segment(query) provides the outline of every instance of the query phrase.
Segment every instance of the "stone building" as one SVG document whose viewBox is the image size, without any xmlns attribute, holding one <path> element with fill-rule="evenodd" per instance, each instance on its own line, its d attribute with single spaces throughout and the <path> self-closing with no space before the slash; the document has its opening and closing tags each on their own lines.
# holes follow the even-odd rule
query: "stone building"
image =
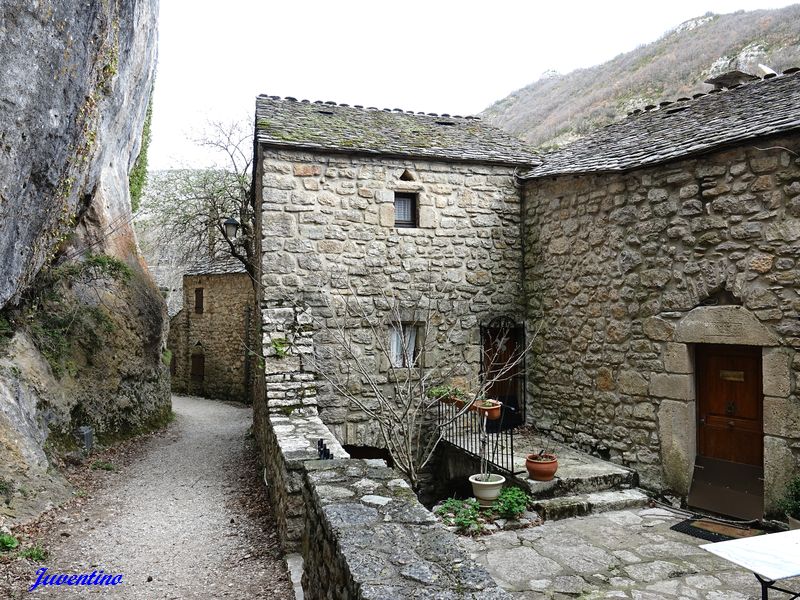
<svg viewBox="0 0 800 600">
<path fill-rule="evenodd" d="M 788 74 L 658 106 L 605 128 L 545 158 L 544 163 L 524 175 L 525 293 L 528 319 L 545 321 L 543 347 L 529 362 L 529 416 L 558 437 L 636 468 L 647 486 L 687 496 L 693 479 L 691 503 L 713 509 L 721 500 L 748 515 L 761 516 L 762 477 L 767 511 L 771 511 L 800 459 L 800 399 L 797 394 L 800 369 L 800 309 L 798 261 L 800 251 L 800 75 Z"/>
<path fill-rule="evenodd" d="M 256 201 L 263 255 L 260 293 L 265 376 L 255 395 L 257 427 L 270 412 L 317 414 L 342 444 L 371 445 L 378 442 L 370 423 L 319 382 L 304 356 L 325 351 L 326 340 L 313 325 L 313 315 L 327 315 L 321 294 L 343 292 L 370 299 L 379 313 L 382 290 L 424 293 L 423 280 L 450 294 L 444 305 L 459 321 L 464 351 L 442 348 L 436 359 L 460 361 L 475 372 L 486 331 L 498 317 L 518 326 L 522 338 L 541 328 L 518 389 L 510 395 L 531 424 L 577 447 L 636 469 L 646 487 L 686 497 L 692 487 L 694 505 L 709 508 L 708 497 L 724 497 L 749 515 L 775 512 L 775 499 L 800 462 L 800 400 L 797 396 L 800 336 L 797 262 L 800 256 L 800 75 L 790 73 L 743 84 L 724 81 L 715 92 L 648 108 L 555 153 L 539 157 L 523 144 L 473 118 L 418 114 L 260 96 L 256 102 Z M 357 339 L 365 356 L 376 352 L 373 339 L 364 334 Z M 290 352 L 277 351 L 285 341 Z"/>
<path fill-rule="evenodd" d="M 307 361 L 311 340 L 294 328 L 298 300 L 314 314 L 323 314 L 326 298 L 354 294 L 380 313 L 385 289 L 404 295 L 430 294 L 433 288 L 450 290 L 440 297 L 456 304 L 449 311 L 460 318 L 451 334 L 462 343 L 426 360 L 458 361 L 477 373 L 482 332 L 499 316 L 522 324 L 520 221 L 520 192 L 515 173 L 535 160 L 533 153 L 520 142 L 475 118 L 413 114 L 260 96 L 257 105 L 257 198 L 263 229 L 263 319 L 268 403 L 292 405 L 298 395 L 317 408 L 321 417 L 344 445 L 383 446 L 371 421 L 315 379 Z M 385 371 L 372 331 L 356 332 L 360 352 L 376 362 L 376 371 Z M 275 345 L 286 340 L 296 351 L 287 356 L 276 356 Z M 407 320 L 418 325 L 421 316 L 409 314 Z M 317 353 L 327 343 L 317 336 Z M 523 404 L 521 385 L 514 402 Z"/>
<path fill-rule="evenodd" d="M 251 279 L 240 262 L 230 259 L 209 259 L 197 263 L 188 269 L 183 276 L 183 307 L 171 320 L 168 347 L 171 353 L 172 391 L 226 400 L 247 401 L 252 397 L 251 389 L 253 373 L 252 349 L 257 342 L 255 304 Z"/>
</svg>

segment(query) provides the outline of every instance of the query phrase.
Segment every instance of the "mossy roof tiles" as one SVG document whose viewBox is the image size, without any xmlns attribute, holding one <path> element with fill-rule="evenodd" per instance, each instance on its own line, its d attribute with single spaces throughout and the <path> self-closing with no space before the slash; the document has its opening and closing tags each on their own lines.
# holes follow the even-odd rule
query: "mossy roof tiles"
<svg viewBox="0 0 800 600">
<path fill-rule="evenodd" d="M 256 101 L 256 134 L 259 142 L 269 146 L 375 155 L 383 155 L 451 161 L 531 166 L 539 163 L 538 154 L 523 142 L 475 117 L 412 113 L 407 111 L 356 107 L 332 103 L 312 102 L 261 95 Z"/>
<path fill-rule="evenodd" d="M 526 179 L 568 174 L 620 172 L 697 155 L 753 139 L 789 132 L 800 128 L 800 73 L 787 72 L 787 74 L 745 84 L 729 89 L 671 103 L 663 108 L 636 113 L 623 120 L 598 130 L 556 151 L 541 156 L 541 164 L 521 176 Z"/>
</svg>

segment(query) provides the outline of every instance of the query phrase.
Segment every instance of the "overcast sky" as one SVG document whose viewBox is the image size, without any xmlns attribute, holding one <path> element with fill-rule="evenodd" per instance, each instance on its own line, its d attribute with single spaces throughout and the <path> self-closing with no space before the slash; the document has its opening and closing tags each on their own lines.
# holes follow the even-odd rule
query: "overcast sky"
<svg viewBox="0 0 800 600">
<path fill-rule="evenodd" d="M 652 41 L 680 23 L 709 11 L 720 13 L 786 6 L 792 2 L 763 0 L 671 0 L 667 1 L 535 0 L 405 0 L 401 1 L 309 0 L 162 0 L 160 7 L 159 56 L 149 163 L 151 169 L 197 166 L 208 160 L 188 140 L 198 134 L 209 119 L 253 121 L 255 98 L 259 93 L 418 111 L 473 115 L 552 69 L 562 73 L 600 63 Z"/>
</svg>

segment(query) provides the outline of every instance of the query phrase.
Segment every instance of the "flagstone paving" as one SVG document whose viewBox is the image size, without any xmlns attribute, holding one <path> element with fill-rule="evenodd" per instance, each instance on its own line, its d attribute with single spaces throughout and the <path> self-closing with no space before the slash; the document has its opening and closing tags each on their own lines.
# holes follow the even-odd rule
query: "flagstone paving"
<svg viewBox="0 0 800 600">
<path fill-rule="evenodd" d="M 611 598 L 624 598 L 636 600 L 747 600 L 760 598 L 760 587 L 752 574 L 699 548 L 708 542 L 669 529 L 685 518 L 665 509 L 653 508 L 610 512 L 546 523 L 541 526 L 515 531 L 505 531 L 477 538 L 458 537 L 465 551 L 483 565 L 500 585 L 518 600 L 563 599 L 597 600 Z M 785 581 L 787 587 L 800 591 L 800 578 Z M 785 596 L 774 593 L 777 600 Z"/>
</svg>

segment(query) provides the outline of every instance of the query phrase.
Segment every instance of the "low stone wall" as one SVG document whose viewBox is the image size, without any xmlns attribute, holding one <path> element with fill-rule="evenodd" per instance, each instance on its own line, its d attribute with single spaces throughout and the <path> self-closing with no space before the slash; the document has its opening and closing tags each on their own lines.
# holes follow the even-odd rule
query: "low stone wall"
<svg viewBox="0 0 800 600">
<path fill-rule="evenodd" d="M 422 506 L 408 484 L 396 470 L 387 467 L 382 460 L 354 460 L 349 457 L 317 415 L 315 407 L 279 407 L 262 401 L 256 403 L 255 430 L 261 449 L 266 481 L 276 517 L 281 544 L 286 553 L 302 552 L 304 562 L 303 587 L 306 598 L 355 600 L 434 597 L 485 600 L 508 598 L 484 570 L 458 550 L 454 535 L 442 527 L 431 513 Z M 321 437 L 333 454 L 335 460 L 318 460 L 317 442 Z"/>
<path fill-rule="evenodd" d="M 285 552 L 299 552 L 304 528 L 305 508 L 302 492 L 304 484 L 305 462 L 318 459 L 317 442 L 321 437 L 335 458 L 350 458 L 318 416 L 303 414 L 303 409 L 297 409 L 288 414 L 274 413 L 260 416 L 256 421 L 256 430 L 262 454 L 262 463 L 265 468 L 265 477 L 276 518 L 280 542 Z"/>
</svg>

